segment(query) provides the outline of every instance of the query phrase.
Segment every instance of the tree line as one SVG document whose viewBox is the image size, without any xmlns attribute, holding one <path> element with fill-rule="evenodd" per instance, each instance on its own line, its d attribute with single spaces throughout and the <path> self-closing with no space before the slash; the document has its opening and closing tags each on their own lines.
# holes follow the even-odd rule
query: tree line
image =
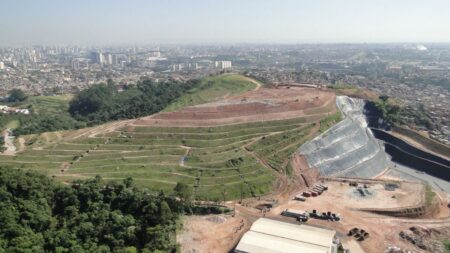
<svg viewBox="0 0 450 253">
<path fill-rule="evenodd" d="M 23 135 L 62 130 L 78 129 L 103 123 L 114 120 L 127 119 L 150 115 L 162 110 L 172 102 L 186 92 L 200 84 L 198 78 L 184 82 L 171 80 L 162 82 L 156 82 L 149 80 L 144 80 L 139 82 L 135 85 L 128 85 L 123 92 L 118 92 L 115 84 L 110 80 L 105 84 L 96 84 L 82 91 L 78 94 L 70 101 L 68 110 L 63 112 L 55 113 L 40 112 L 36 113 L 31 109 L 31 115 L 14 114 L 8 115 L 0 115 L 0 127 L 3 128 L 8 121 L 15 119 L 19 121 L 19 127 L 13 130 L 15 135 Z M 26 95 L 20 90 L 15 89 L 11 91 L 7 102 L 17 102 L 26 100 Z"/>
<path fill-rule="evenodd" d="M 163 109 L 187 91 L 199 84 L 199 80 L 192 80 L 185 82 L 172 81 L 160 82 L 154 82 L 150 80 L 145 80 L 135 85 L 130 85 L 122 92 L 118 92 L 113 83 L 95 85 L 77 94 L 70 103 L 69 110 L 72 117 L 79 121 L 86 122 L 88 125 L 97 124 L 113 120 L 127 119 L 150 115 Z"/>
</svg>

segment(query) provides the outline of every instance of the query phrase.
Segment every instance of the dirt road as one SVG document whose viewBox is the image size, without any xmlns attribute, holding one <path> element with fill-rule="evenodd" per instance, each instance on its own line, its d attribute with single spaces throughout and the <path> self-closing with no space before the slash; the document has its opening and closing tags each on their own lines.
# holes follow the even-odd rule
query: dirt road
<svg viewBox="0 0 450 253">
<path fill-rule="evenodd" d="M 16 137 L 12 136 L 12 133 L 10 129 L 7 129 L 3 131 L 4 144 L 5 150 L 2 154 L 5 155 L 15 156 L 17 148 L 16 147 L 14 143 L 15 138 Z"/>
</svg>

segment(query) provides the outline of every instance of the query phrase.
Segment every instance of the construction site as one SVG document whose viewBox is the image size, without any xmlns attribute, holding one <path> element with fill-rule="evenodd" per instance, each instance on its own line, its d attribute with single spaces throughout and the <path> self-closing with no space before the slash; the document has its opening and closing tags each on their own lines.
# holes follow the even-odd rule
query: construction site
<svg viewBox="0 0 450 253">
<path fill-rule="evenodd" d="M 137 185 L 156 192 L 163 191 L 170 193 L 179 181 L 193 188 L 193 201 L 226 207 L 233 211 L 222 215 L 188 216 L 183 217 L 183 229 L 177 237 L 182 252 L 286 252 L 290 249 L 308 248 L 312 252 L 325 252 L 329 249 L 360 253 L 391 252 L 445 252 L 443 242 L 450 237 L 449 182 L 428 173 L 400 164 L 386 152 L 385 143 L 377 138 L 369 127 L 364 114 L 364 99 L 338 95 L 324 88 L 280 86 L 266 88 L 257 83 L 252 89 L 239 94 L 222 94 L 216 100 L 171 111 L 164 111 L 147 117 L 119 121 L 85 129 L 23 137 L 14 155 L 0 157 L 2 164 L 40 171 L 58 180 L 68 183 L 73 180 L 91 178 L 98 174 L 106 180 L 119 181 L 132 176 Z M 287 240 L 282 236 L 296 227 L 291 225 L 308 225 L 302 229 L 330 230 L 335 232 L 316 232 L 326 234 L 327 241 L 318 248 L 298 237 Z M 263 229 L 280 226 L 280 233 L 268 236 L 252 225 L 264 222 Z M 279 251 L 266 244 L 266 248 L 256 248 L 258 242 L 266 239 L 280 244 Z M 436 168 L 449 168 L 445 161 Z M 270 220 L 258 222 L 262 217 Z M 245 238 L 239 248 L 240 238 Z"/>
<path fill-rule="evenodd" d="M 284 120 L 303 117 L 308 121 L 313 121 L 336 111 L 335 101 L 335 93 L 303 87 L 285 87 L 283 88 L 260 88 L 238 95 L 230 97 L 217 101 L 190 107 L 186 107 L 178 111 L 172 112 L 164 112 L 137 120 L 133 125 L 138 126 L 184 126 L 189 127 L 198 126 L 202 127 L 207 126 L 214 126 L 254 122 L 259 122 L 279 120 Z"/>
<path fill-rule="evenodd" d="M 229 203 L 230 207 L 234 205 L 235 215 L 221 216 L 219 224 L 205 217 L 187 218 L 186 228 L 181 238 L 183 252 L 227 252 L 233 249 L 239 239 L 250 227 L 252 223 L 263 217 L 295 224 L 306 224 L 336 230 L 344 248 L 352 252 L 446 252 L 440 242 L 450 237 L 450 212 L 447 196 L 439 194 L 431 200 L 427 196 L 427 189 L 423 184 L 405 181 L 344 179 L 340 178 L 321 178 L 316 182 L 329 188 L 316 196 L 311 195 L 300 200 L 297 195 L 313 191 L 314 187 L 292 190 L 290 194 L 272 198 L 251 199 L 245 200 L 241 203 Z M 355 229 L 363 231 L 362 235 L 356 233 Z M 208 232 L 204 232 L 203 228 L 208 227 Z"/>
<path fill-rule="evenodd" d="M 340 249 L 349 252 L 365 253 L 386 252 L 446 252 L 443 242 L 450 238 L 450 212 L 449 195 L 441 186 L 447 183 L 439 178 L 421 179 L 422 174 L 409 167 L 409 171 L 399 171 L 400 165 L 391 161 L 391 157 L 385 152 L 383 143 L 375 138 L 366 121 L 363 112 L 364 100 L 344 96 L 336 98 L 336 105 L 344 116 L 343 120 L 312 140 L 301 145 L 290 161 L 294 175 L 284 181 L 279 178 L 277 191 L 262 197 L 245 199 L 241 201 L 225 203 L 234 210 L 233 215 L 221 216 L 222 223 L 210 225 L 220 227 L 220 232 L 213 229 L 204 234 L 197 228 L 208 227 L 211 222 L 206 218 L 189 219 L 185 224 L 187 229 L 180 238 L 183 252 L 252 252 L 257 252 L 263 250 L 252 248 L 252 243 L 265 245 L 264 241 L 273 239 L 259 237 L 254 233 L 252 225 L 264 218 L 300 225 L 304 224 L 335 230 L 340 241 Z M 273 250 L 269 244 L 263 252 L 287 252 L 298 243 L 293 238 L 290 242 L 277 241 L 278 248 Z M 303 248 L 300 252 L 316 252 Z M 202 238 L 200 243 L 193 238 Z M 226 247 L 220 242 L 228 242 Z M 238 241 L 242 237 L 242 244 Z M 273 229 L 277 226 L 274 222 Z"/>
</svg>

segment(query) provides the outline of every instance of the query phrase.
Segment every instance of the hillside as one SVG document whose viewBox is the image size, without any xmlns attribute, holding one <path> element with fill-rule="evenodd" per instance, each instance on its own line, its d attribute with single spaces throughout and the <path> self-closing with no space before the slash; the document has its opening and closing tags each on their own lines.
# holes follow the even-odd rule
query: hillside
<svg viewBox="0 0 450 253">
<path fill-rule="evenodd" d="M 9 105 L 16 108 L 29 109 L 33 112 L 32 115 L 11 114 L 11 115 L 4 114 L 0 115 L 0 127 L 2 130 L 6 128 L 12 129 L 16 129 L 21 126 L 20 122 L 30 121 L 39 116 L 40 115 L 63 115 L 68 118 L 68 114 L 67 110 L 69 106 L 69 102 L 72 97 L 71 95 L 60 95 L 58 96 L 29 96 L 25 101 L 20 102 Z"/>
<path fill-rule="evenodd" d="M 73 96 L 66 94 L 67 95 L 47 96 L 33 96 L 29 97 L 26 101 L 24 101 L 21 107 L 32 108 L 35 112 L 55 113 L 59 113 L 66 112 L 69 106 L 69 102 Z"/>
<path fill-rule="evenodd" d="M 230 96 L 238 94 L 254 89 L 260 85 L 257 81 L 237 74 L 225 74 L 216 76 L 204 78 L 198 86 L 190 90 L 165 108 L 164 111 L 170 112 L 178 110 L 187 106 L 191 106 L 206 103 Z"/>
<path fill-rule="evenodd" d="M 175 239 L 178 218 L 182 212 L 190 210 L 189 205 L 176 201 L 172 197 L 161 195 L 156 196 L 150 195 L 138 188 L 134 187 L 132 179 L 108 184 L 97 177 L 86 181 L 79 181 L 71 186 L 64 185 L 37 173 L 18 170 L 9 170 L 0 166 L 0 194 L 2 198 L 0 205 L 0 252 L 175 252 L 177 247 Z"/>
<path fill-rule="evenodd" d="M 425 149 L 445 157 L 446 159 L 450 159 L 450 147 L 446 145 L 424 136 L 416 131 L 407 128 L 396 126 L 394 126 L 392 133 L 398 137 L 403 139 L 410 144 L 418 147 L 419 148 Z"/>
<path fill-rule="evenodd" d="M 328 125 L 336 116 L 335 97 L 333 93 L 307 88 L 290 88 L 274 89 L 260 88 L 245 81 L 240 89 L 228 81 L 221 81 L 225 84 L 215 93 L 217 97 L 227 97 L 217 101 L 200 105 L 187 107 L 173 112 L 163 112 L 134 120 L 118 121 L 90 128 L 56 134 L 54 138 L 35 136 L 27 139 L 28 145 L 25 150 L 12 157 L 0 156 L 0 164 L 33 169 L 39 171 L 63 181 L 91 178 L 99 174 L 106 180 L 120 181 L 128 177 L 134 177 L 136 185 L 156 191 L 160 190 L 171 191 L 178 182 L 183 182 L 194 188 L 195 199 L 218 200 L 236 199 L 264 195 L 274 190 L 274 183 L 281 174 L 289 174 L 288 160 L 301 144 L 312 138 L 321 130 L 320 121 Z M 204 96 L 217 88 L 199 90 L 188 95 L 195 101 L 200 103 Z M 236 76 L 222 76 L 219 80 L 228 80 Z M 249 89 L 252 90 L 236 95 L 232 95 Z"/>
</svg>

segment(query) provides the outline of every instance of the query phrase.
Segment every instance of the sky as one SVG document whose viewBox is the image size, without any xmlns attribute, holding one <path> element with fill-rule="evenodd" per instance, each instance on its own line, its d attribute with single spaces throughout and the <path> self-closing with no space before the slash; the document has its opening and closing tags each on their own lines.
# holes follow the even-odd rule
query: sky
<svg viewBox="0 0 450 253">
<path fill-rule="evenodd" d="M 450 0 L 0 0 L 0 46 L 62 45 L 185 44 L 225 44 L 248 43 L 357 43 L 450 42 Z"/>
</svg>

